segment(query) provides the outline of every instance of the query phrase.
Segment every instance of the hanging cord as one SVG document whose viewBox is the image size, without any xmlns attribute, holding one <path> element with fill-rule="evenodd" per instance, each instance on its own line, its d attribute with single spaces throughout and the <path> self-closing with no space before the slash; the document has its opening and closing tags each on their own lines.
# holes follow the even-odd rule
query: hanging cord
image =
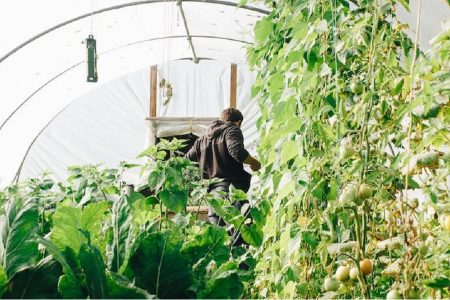
<svg viewBox="0 0 450 300">
<path fill-rule="evenodd" d="M 409 97 L 409 102 L 413 101 L 412 100 L 414 85 L 414 77 L 413 79 L 414 72 L 414 68 L 417 56 L 418 41 L 419 37 L 419 32 L 421 17 L 421 0 L 419 0 L 418 4 L 417 15 L 416 30 L 415 37 L 413 58 L 411 63 L 410 74 L 411 83 Z M 409 125 L 408 130 L 407 157 L 409 158 L 411 151 L 410 143 L 411 143 L 412 120 L 412 114 L 410 111 L 409 116 Z M 408 161 L 406 178 L 405 179 L 405 200 L 407 200 L 407 194 L 409 182 L 410 162 Z"/>
<path fill-rule="evenodd" d="M 337 133 L 337 139 L 340 140 L 340 116 L 339 112 L 340 108 L 339 97 L 339 74 L 338 70 L 337 51 L 337 40 L 338 36 L 337 19 L 336 14 L 337 16 L 337 0 L 334 0 L 334 6 L 332 10 L 334 12 L 333 15 L 334 22 L 333 29 L 333 36 L 334 52 L 335 60 L 334 58 L 335 68 L 335 72 L 334 76 L 335 82 L 335 97 L 336 113 Z M 333 0 L 332 1 L 332 7 L 333 5 Z"/>
<path fill-rule="evenodd" d="M 409 183 L 411 155 L 411 136 L 413 119 L 412 118 L 412 112 L 409 112 L 409 122 L 407 136 L 407 160 L 405 182 L 404 197 L 402 197 L 402 201 L 400 203 L 400 207 L 402 215 L 403 223 L 405 227 L 409 226 L 410 222 L 411 215 L 408 217 L 408 207 L 407 203 L 408 199 L 408 193 Z M 414 69 L 417 56 L 419 33 L 421 17 L 421 0 L 418 1 L 417 16 L 416 29 L 415 36 L 413 58 L 411 62 L 410 75 L 411 84 L 410 82 L 409 104 L 412 100 L 414 89 L 415 80 L 414 79 Z M 404 270 L 404 278 L 406 286 L 409 286 L 409 274 L 411 273 L 408 267 L 410 265 L 406 264 L 406 268 Z M 407 252 L 411 252 L 411 246 L 408 242 L 406 233 L 410 230 L 406 230 L 405 235 L 405 241 L 407 248 Z"/>
<path fill-rule="evenodd" d="M 93 20 L 94 4 L 94 0 L 91 0 L 91 8 L 90 23 L 90 35 L 93 35 Z"/>
</svg>

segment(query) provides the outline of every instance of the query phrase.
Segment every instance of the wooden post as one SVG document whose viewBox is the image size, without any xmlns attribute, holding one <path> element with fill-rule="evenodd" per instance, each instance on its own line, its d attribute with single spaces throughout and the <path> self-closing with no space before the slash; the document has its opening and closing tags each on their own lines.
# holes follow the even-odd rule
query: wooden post
<svg viewBox="0 0 450 300">
<path fill-rule="evenodd" d="M 230 88 L 230 107 L 232 108 L 236 108 L 237 96 L 237 65 L 235 64 L 231 64 L 231 69 Z"/>
<path fill-rule="evenodd" d="M 153 65 L 150 69 L 150 98 L 149 113 L 149 117 L 156 117 L 157 111 L 157 65 Z M 150 119 L 149 126 L 150 124 L 149 137 L 149 146 L 152 146 L 156 144 L 156 122 L 151 120 Z"/>
<path fill-rule="evenodd" d="M 152 117 L 156 117 L 157 99 L 157 65 L 153 65 L 152 67 L 151 65 L 150 76 L 150 107 L 149 116 Z"/>
</svg>

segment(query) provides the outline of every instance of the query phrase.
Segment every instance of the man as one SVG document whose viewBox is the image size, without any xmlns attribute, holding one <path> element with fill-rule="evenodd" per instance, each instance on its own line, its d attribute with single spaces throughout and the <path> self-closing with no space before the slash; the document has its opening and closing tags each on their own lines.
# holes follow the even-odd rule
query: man
<svg viewBox="0 0 450 300">
<path fill-rule="evenodd" d="M 251 175 L 244 170 L 243 163 L 248 164 L 253 171 L 259 170 L 261 166 L 260 162 L 249 154 L 249 153 L 244 147 L 244 140 L 242 132 L 240 128 L 243 120 L 243 116 L 241 112 L 234 108 L 227 108 L 221 114 L 221 118 L 212 122 L 206 134 L 198 139 L 186 155 L 188 159 L 198 162 L 203 174 L 203 179 L 221 178 L 222 182 L 213 185 L 209 187 L 209 191 L 222 191 L 228 193 L 230 185 L 245 192 L 249 191 L 250 185 Z M 208 216 L 210 222 L 219 225 L 225 225 L 210 206 Z M 243 203 L 232 203 L 236 208 L 240 209 Z"/>
</svg>

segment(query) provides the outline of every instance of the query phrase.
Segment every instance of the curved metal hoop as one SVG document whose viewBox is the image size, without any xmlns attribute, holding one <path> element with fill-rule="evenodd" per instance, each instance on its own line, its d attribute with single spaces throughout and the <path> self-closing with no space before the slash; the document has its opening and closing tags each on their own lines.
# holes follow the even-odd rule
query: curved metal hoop
<svg viewBox="0 0 450 300">
<path fill-rule="evenodd" d="M 28 147 L 26 152 L 20 164 L 16 173 L 13 181 L 18 181 L 25 161 L 31 149 L 39 137 L 51 124 L 57 117 L 71 106 L 76 100 L 67 105 L 63 108 L 53 117 L 50 120 L 38 133 L 34 138 Z M 36 94 L 46 86 L 61 76 L 78 66 L 84 63 L 86 61 L 82 61 L 74 65 L 73 65 L 62 72 L 53 77 L 43 85 L 36 90 L 19 106 L 11 113 L 1 126 L 0 130 L 13 115 Z M 173 38 L 187 38 L 186 34 L 181 36 L 161 37 L 149 39 L 138 41 L 121 46 L 111 49 L 99 54 L 100 55 L 112 52 L 125 47 L 147 42 L 155 41 L 164 39 Z M 229 38 L 212 36 L 194 35 L 193 38 L 206 38 L 219 39 L 248 44 L 252 44 L 246 41 Z M 199 60 L 214 60 L 214 58 L 204 57 L 199 57 Z M 192 60 L 192 57 L 183 57 L 176 60 Z"/>
<path fill-rule="evenodd" d="M 6 124 L 26 103 L 36 94 L 46 86 L 64 74 L 85 62 L 86 61 L 81 61 L 71 66 L 65 70 L 59 73 L 46 82 L 27 97 L 21 104 L 17 106 L 3 122 L 0 126 L 0 132 Z M 125 47 L 131 46 L 142 43 L 175 38 L 187 38 L 187 35 L 180 35 L 178 36 L 160 37 L 143 40 L 130 43 L 108 50 L 99 54 L 99 56 L 106 54 Z M 247 44 L 253 44 L 247 41 L 230 38 L 204 35 L 191 35 L 192 38 L 203 38 L 218 39 L 230 41 Z M 209 59 L 211 58 L 204 57 L 200 59 Z"/>
<path fill-rule="evenodd" d="M 10 51 L 0 58 L 0 63 L 19 50 L 32 42 L 37 39 L 59 28 L 74 22 L 90 16 L 113 10 L 115 10 L 127 7 L 141 5 L 158 3 L 167 2 L 167 0 L 145 0 L 143 1 L 137 1 L 114 6 L 109 7 L 105 8 L 92 12 L 84 14 L 61 23 L 54 26 L 36 35 L 22 43 Z M 227 1 L 215 0 L 183 0 L 183 2 L 191 2 L 208 3 L 221 5 L 238 7 L 244 9 L 264 14 L 269 14 L 269 12 L 263 9 L 246 5 L 240 6 L 236 3 Z"/>
</svg>

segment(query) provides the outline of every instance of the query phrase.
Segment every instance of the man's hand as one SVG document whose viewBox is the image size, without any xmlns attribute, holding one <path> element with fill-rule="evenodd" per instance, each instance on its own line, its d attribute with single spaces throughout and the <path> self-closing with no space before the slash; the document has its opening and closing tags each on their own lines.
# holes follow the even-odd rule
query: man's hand
<svg viewBox="0 0 450 300">
<path fill-rule="evenodd" d="M 258 171 L 261 167 L 261 163 L 257 160 L 255 159 L 254 163 L 250 164 L 250 169 L 251 167 L 252 171 Z"/>
<path fill-rule="evenodd" d="M 261 163 L 256 159 L 250 155 L 244 160 L 245 165 L 246 164 L 249 164 L 252 171 L 258 171 L 261 167 Z"/>
</svg>

